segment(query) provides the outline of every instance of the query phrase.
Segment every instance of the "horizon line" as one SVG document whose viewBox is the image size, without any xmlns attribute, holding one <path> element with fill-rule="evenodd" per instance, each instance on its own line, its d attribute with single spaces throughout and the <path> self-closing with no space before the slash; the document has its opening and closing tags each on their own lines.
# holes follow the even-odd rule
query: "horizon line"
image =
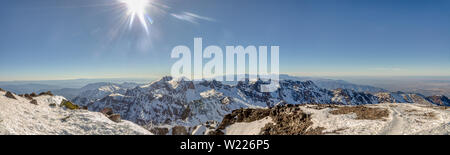
<svg viewBox="0 0 450 155">
<path fill-rule="evenodd" d="M 450 81 L 450 75 L 332 75 L 334 76 L 328 75 L 296 75 L 284 73 L 278 75 L 285 75 L 295 77 L 304 77 L 325 78 L 347 78 L 351 77 L 358 78 L 358 77 L 363 78 L 387 78 L 406 77 L 415 78 L 419 77 L 432 78 L 449 78 Z M 86 80 L 153 80 L 162 78 L 171 75 L 163 75 L 165 76 L 145 77 L 115 77 L 107 78 L 109 77 L 95 78 L 79 78 L 57 79 L 53 79 L 33 80 L 0 80 L 0 82 L 32 82 L 53 81 L 65 81 Z M 225 76 L 227 75 L 223 75 L 221 76 Z"/>
</svg>

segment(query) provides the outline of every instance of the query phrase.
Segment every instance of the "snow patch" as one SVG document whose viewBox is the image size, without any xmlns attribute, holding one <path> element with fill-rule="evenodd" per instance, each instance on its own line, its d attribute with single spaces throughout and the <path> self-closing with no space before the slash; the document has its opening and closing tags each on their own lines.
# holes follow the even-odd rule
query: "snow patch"
<svg viewBox="0 0 450 155">
<path fill-rule="evenodd" d="M 274 123 L 271 117 L 265 117 L 263 119 L 251 122 L 246 122 L 236 123 L 229 126 L 225 129 L 225 134 L 228 135 L 256 135 L 260 134 L 262 128 L 265 127 L 266 124 L 270 123 Z"/>
<path fill-rule="evenodd" d="M 149 131 L 135 124 L 128 121 L 123 121 L 119 123 L 115 123 L 102 114 L 97 112 L 92 112 L 84 110 L 70 110 L 56 106 L 50 106 L 50 104 L 58 104 L 66 98 L 59 96 L 48 96 L 46 95 L 33 98 L 37 101 L 38 105 L 30 104 L 30 100 L 21 97 L 17 97 L 17 100 L 11 99 L 4 96 L 5 92 L 0 92 L 0 134 L 25 135 L 126 135 L 147 134 L 151 134 Z"/>
</svg>

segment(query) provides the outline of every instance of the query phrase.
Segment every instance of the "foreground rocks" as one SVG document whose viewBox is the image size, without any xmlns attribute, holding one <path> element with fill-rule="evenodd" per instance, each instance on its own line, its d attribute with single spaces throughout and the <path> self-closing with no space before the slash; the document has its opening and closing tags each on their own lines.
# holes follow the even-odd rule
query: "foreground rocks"
<svg viewBox="0 0 450 155">
<path fill-rule="evenodd" d="M 436 95 L 434 96 L 430 96 L 426 98 L 431 101 L 437 105 L 444 106 L 450 106 L 450 99 L 449 99 L 445 96 L 440 95 Z"/>
<path fill-rule="evenodd" d="M 111 120 L 117 123 L 121 122 L 121 116 L 120 114 L 116 114 L 114 113 L 112 108 L 104 108 L 104 109 L 100 111 L 103 114 Z"/>
<path fill-rule="evenodd" d="M 51 91 L 46 91 L 48 92 L 43 92 L 38 95 L 36 93 L 26 94 L 19 94 L 19 96 L 25 98 L 29 100 L 33 100 L 34 97 L 45 96 L 54 96 Z"/>
<path fill-rule="evenodd" d="M 119 123 L 121 122 L 121 119 L 120 114 L 113 114 L 107 117 L 114 122 Z"/>
<path fill-rule="evenodd" d="M 167 135 L 169 133 L 169 129 L 167 128 L 162 128 L 157 127 L 150 129 L 150 132 L 154 133 L 156 135 Z"/>
<path fill-rule="evenodd" d="M 80 109 L 78 105 L 76 105 L 69 101 L 65 100 L 63 100 L 60 105 L 62 107 L 63 107 L 67 108 L 71 110 L 75 110 Z"/>
<path fill-rule="evenodd" d="M 34 99 L 30 101 L 31 104 L 38 105 L 38 104 L 37 100 Z"/>
<path fill-rule="evenodd" d="M 381 104 L 352 106 L 328 104 L 284 105 L 266 109 L 241 109 L 235 110 L 230 114 L 226 115 L 215 131 L 208 134 L 217 135 L 296 135 L 318 135 L 323 134 L 368 135 L 418 135 L 422 134 L 443 135 L 450 134 L 450 110 L 437 106 L 432 106 L 420 104 L 385 103 Z"/>
<path fill-rule="evenodd" d="M 5 96 L 12 99 L 16 99 L 17 101 L 17 99 L 12 93 L 8 91 L 9 92 L 6 92 Z"/>
<path fill-rule="evenodd" d="M 338 115 L 341 114 L 347 114 L 354 113 L 357 115 L 356 119 L 376 120 L 379 120 L 385 118 L 389 116 L 389 111 L 386 109 L 376 108 L 372 108 L 364 106 L 353 106 L 349 107 L 340 107 L 335 110 L 329 112 L 332 114 Z"/>
<path fill-rule="evenodd" d="M 233 111 L 232 113 L 225 116 L 222 122 L 219 126 L 216 131 L 210 134 L 221 135 L 225 133 L 221 130 L 225 130 L 229 126 L 236 123 L 243 122 L 251 122 L 263 119 L 263 118 L 270 117 L 273 121 L 273 123 L 269 123 L 264 126 L 261 130 L 260 134 L 265 135 L 302 135 L 321 134 L 322 128 L 318 128 L 310 129 L 310 127 L 313 123 L 311 120 L 311 115 L 303 112 L 300 107 L 302 105 L 287 105 L 283 106 L 278 106 L 268 109 L 241 109 Z"/>
</svg>

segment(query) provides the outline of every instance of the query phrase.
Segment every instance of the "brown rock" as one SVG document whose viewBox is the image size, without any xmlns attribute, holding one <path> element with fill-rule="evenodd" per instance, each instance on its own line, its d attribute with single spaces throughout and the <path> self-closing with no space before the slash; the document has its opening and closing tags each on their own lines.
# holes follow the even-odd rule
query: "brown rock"
<svg viewBox="0 0 450 155">
<path fill-rule="evenodd" d="M 26 94 L 24 94 L 24 97 L 29 100 L 30 100 L 34 99 L 30 96 L 32 95 Z"/>
<path fill-rule="evenodd" d="M 113 115 L 113 109 L 111 108 L 104 108 L 104 109 L 100 111 L 102 113 L 107 116 Z"/>
<path fill-rule="evenodd" d="M 38 96 L 46 95 L 51 96 L 55 96 L 50 92 L 52 91 L 49 91 L 45 92 L 41 92 Z"/>
<path fill-rule="evenodd" d="M 32 97 L 36 97 L 39 96 L 35 94 L 37 93 L 35 93 L 34 92 L 29 95 Z"/>
<path fill-rule="evenodd" d="M 64 107 L 70 109 L 71 110 L 75 110 L 80 109 L 78 105 L 76 105 L 69 101 L 65 100 L 63 100 L 60 105 L 60 107 Z"/>
<path fill-rule="evenodd" d="M 220 100 L 222 104 L 227 105 L 231 103 L 232 101 L 232 99 L 228 97 L 223 98 L 222 100 Z"/>
<path fill-rule="evenodd" d="M 5 95 L 7 97 L 13 99 L 17 99 L 12 93 L 8 91 Z"/>
<path fill-rule="evenodd" d="M 188 84 L 188 89 L 195 89 L 195 86 L 193 82 L 191 81 L 189 81 Z"/>
<path fill-rule="evenodd" d="M 188 135 L 188 133 L 185 127 L 181 126 L 176 126 L 172 128 L 172 135 Z"/>
<path fill-rule="evenodd" d="M 345 114 L 354 113 L 358 116 L 357 117 L 356 119 L 375 120 L 379 120 L 389 116 L 389 112 L 387 109 L 381 108 L 372 108 L 364 106 L 347 106 L 343 107 L 340 107 L 335 110 L 329 112 L 332 114 L 336 115 Z"/>
<path fill-rule="evenodd" d="M 37 100 L 34 99 L 30 101 L 31 104 L 38 105 L 38 104 Z"/>
<path fill-rule="evenodd" d="M 153 128 L 150 130 L 153 134 L 158 135 L 167 135 L 169 131 L 167 128 L 159 128 L 155 127 L 157 128 Z"/>
<path fill-rule="evenodd" d="M 108 118 L 113 121 L 117 123 L 121 122 L 121 119 L 120 114 L 113 114 L 108 117 Z"/>
</svg>

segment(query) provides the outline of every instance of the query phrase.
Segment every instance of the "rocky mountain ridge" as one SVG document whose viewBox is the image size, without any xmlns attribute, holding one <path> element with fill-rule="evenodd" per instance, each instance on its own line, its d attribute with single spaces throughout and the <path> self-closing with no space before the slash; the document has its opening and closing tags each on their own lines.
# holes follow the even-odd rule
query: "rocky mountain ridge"
<svg viewBox="0 0 450 155">
<path fill-rule="evenodd" d="M 289 104 L 327 104 L 350 105 L 360 105 L 384 103 L 416 103 L 426 105 L 440 105 L 449 106 L 450 104 L 445 97 L 428 97 L 418 94 L 413 94 L 398 92 L 383 92 L 374 94 L 345 89 L 341 89 L 329 90 L 318 87 L 311 81 L 280 80 L 280 87 L 277 91 L 269 93 L 264 93 L 259 91 L 260 86 L 266 82 L 260 80 L 256 81 L 244 81 L 240 82 L 235 85 L 227 85 L 217 81 L 196 81 L 178 80 L 171 77 L 166 77 L 149 84 L 140 86 L 120 92 L 113 92 L 102 98 L 93 99 L 94 101 L 85 102 L 75 101 L 75 103 L 85 106 L 94 111 L 100 111 L 105 108 L 112 108 L 115 113 L 119 113 L 125 120 L 129 120 L 143 126 L 168 125 L 196 126 L 211 120 L 217 121 L 221 121 L 224 116 L 230 113 L 234 110 L 244 108 L 265 108 Z"/>
</svg>

